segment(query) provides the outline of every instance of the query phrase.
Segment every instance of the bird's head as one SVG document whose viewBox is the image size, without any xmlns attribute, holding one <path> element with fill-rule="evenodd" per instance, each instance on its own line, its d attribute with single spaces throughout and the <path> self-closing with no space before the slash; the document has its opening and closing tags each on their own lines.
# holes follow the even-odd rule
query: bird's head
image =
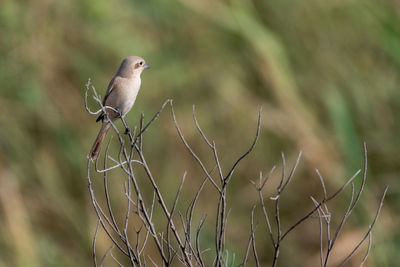
<svg viewBox="0 0 400 267">
<path fill-rule="evenodd" d="M 122 77 L 128 78 L 136 76 L 140 76 L 140 75 L 144 69 L 147 69 L 151 67 L 147 64 L 143 58 L 136 56 L 129 56 L 123 60 L 117 74 Z"/>
</svg>

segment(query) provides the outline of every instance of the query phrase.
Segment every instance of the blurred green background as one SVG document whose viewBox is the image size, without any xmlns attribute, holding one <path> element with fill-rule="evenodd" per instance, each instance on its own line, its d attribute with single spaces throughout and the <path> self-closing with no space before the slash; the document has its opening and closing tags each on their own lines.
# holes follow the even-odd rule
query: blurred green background
<svg viewBox="0 0 400 267">
<path fill-rule="evenodd" d="M 100 126 L 85 110 L 83 102 L 84 86 L 90 76 L 101 96 L 124 56 L 141 55 L 152 67 L 142 75 L 142 87 L 134 107 L 127 118 L 131 125 L 137 124 L 140 112 L 148 119 L 168 97 L 174 99 L 177 117 L 188 141 L 211 168 L 212 157 L 197 133 L 192 120 L 192 104 L 196 105 L 199 122 L 210 139 L 216 141 L 225 171 L 240 154 L 251 144 L 255 130 L 258 108 L 263 107 L 261 136 L 255 150 L 240 166 L 235 175 L 229 192 L 228 207 L 232 209 L 228 226 L 227 248 L 239 264 L 249 235 L 249 215 L 252 204 L 257 203 L 256 192 L 249 181 L 257 179 L 259 170 L 267 171 L 275 164 L 280 168 L 280 151 L 286 154 L 288 165 L 293 164 L 299 150 L 304 151 L 298 173 L 281 203 L 284 228 L 313 206 L 308 196 L 321 197 L 321 189 L 314 169 L 318 168 L 324 176 L 330 193 L 362 166 L 362 142 L 366 141 L 369 153 L 369 165 L 367 183 L 360 205 L 345 228 L 331 262 L 333 267 L 361 238 L 373 217 L 385 184 L 390 186 L 381 216 L 374 230 L 372 252 L 365 266 L 397 266 L 400 261 L 399 207 L 400 137 L 400 4 L 397 0 L 271 1 L 158 0 L 140 1 L 52 1 L 48 0 L 22 1 L 2 0 L 0 7 L 0 266 L 88 266 L 92 265 L 91 244 L 97 221 L 88 196 L 86 173 L 86 156 Z M 200 170 L 180 142 L 167 110 L 145 137 L 145 150 L 158 182 L 170 206 L 184 170 L 189 172 L 182 195 L 182 208 L 202 179 Z M 306 223 L 284 243 L 280 260 L 281 266 L 319 266 L 317 219 Z M 204 193 L 197 210 L 197 220 L 206 211 L 208 215 L 202 243 L 213 248 L 213 191 L 210 186 Z M 269 266 L 273 252 L 258 209 L 257 243 L 262 266 Z M 350 195 L 348 190 L 331 206 L 336 220 L 340 219 Z M 105 236 L 99 236 L 97 247 L 100 255 L 111 244 Z M 266 196 L 273 194 L 278 174 L 265 191 Z M 357 266 L 364 253 L 359 253 L 349 266 Z M 122 190 L 113 192 L 117 202 Z M 210 260 L 214 252 L 210 251 L 205 257 Z"/>
</svg>

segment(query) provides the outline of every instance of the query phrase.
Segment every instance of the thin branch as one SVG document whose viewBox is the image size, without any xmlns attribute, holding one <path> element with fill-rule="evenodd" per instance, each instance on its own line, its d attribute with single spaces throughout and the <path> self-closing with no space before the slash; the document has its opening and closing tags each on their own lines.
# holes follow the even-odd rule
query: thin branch
<svg viewBox="0 0 400 267">
<path fill-rule="evenodd" d="M 193 117 L 196 127 L 197 128 L 199 132 L 202 137 L 202 138 L 207 144 L 210 148 L 214 148 L 213 147 L 210 142 L 205 135 L 198 123 L 195 112 L 195 105 L 193 105 L 193 109 L 192 111 Z"/>
<path fill-rule="evenodd" d="M 386 186 L 380 201 L 379 207 L 373 220 L 367 232 L 363 238 L 362 239 L 351 252 L 342 262 L 339 266 L 343 266 L 355 253 L 364 242 L 366 239 L 370 234 L 376 222 L 381 210 L 388 188 L 388 186 Z"/>
<path fill-rule="evenodd" d="M 255 238 L 255 234 L 254 217 L 254 210 L 256 206 L 254 205 L 252 209 L 251 218 L 251 236 L 252 242 L 253 254 L 256 262 L 256 266 L 259 267 L 260 265 L 256 248 Z"/>
<path fill-rule="evenodd" d="M 139 263 L 138 257 L 140 257 L 136 254 L 135 254 L 130 244 L 128 236 L 128 230 L 129 218 L 131 210 L 131 203 L 129 200 L 129 199 L 131 196 L 131 184 L 129 178 L 128 180 L 128 185 L 127 192 L 125 192 L 126 195 L 127 193 L 129 197 L 127 203 L 127 208 L 125 218 L 125 224 L 123 230 L 126 242 L 125 242 L 129 255 L 132 265 Z"/>
<path fill-rule="evenodd" d="M 92 187 L 92 183 L 90 177 L 90 159 L 88 159 L 87 169 L 88 175 L 88 185 L 91 198 L 93 206 L 95 210 L 97 216 L 103 229 L 104 229 L 106 233 L 116 246 L 119 250 L 127 256 L 129 256 L 128 252 L 125 251 L 118 243 L 114 238 L 105 225 L 101 215 L 99 211 L 99 208 L 96 202 L 93 189 Z"/>
<path fill-rule="evenodd" d="M 323 228 L 321 212 L 321 208 L 319 208 L 318 210 L 317 208 L 319 224 L 320 242 L 320 266 L 323 267 Z M 318 203 L 312 196 L 311 198 L 315 205 L 318 205 Z"/>
<path fill-rule="evenodd" d="M 121 234 L 121 233 L 116 222 L 114 215 L 112 211 L 111 203 L 109 195 L 108 186 L 107 175 L 108 177 L 107 172 L 104 172 L 104 187 L 106 200 L 107 206 L 108 211 L 112 221 L 114 227 L 113 228 L 120 236 Z M 111 141 L 111 137 L 106 147 L 105 155 L 104 160 L 104 169 L 108 168 L 107 167 L 107 157 Z"/>
<path fill-rule="evenodd" d="M 95 111 L 91 111 L 88 105 L 88 100 L 87 102 L 88 95 L 88 91 L 92 88 L 95 99 L 100 99 L 100 97 L 95 89 L 93 85 L 91 87 L 91 80 L 89 77 L 88 81 L 85 86 L 85 93 L 84 102 L 85 108 L 89 114 L 96 115 L 103 111 L 102 110 L 102 109 Z M 100 101 L 101 103 L 101 100 Z"/>
<path fill-rule="evenodd" d="M 258 140 L 260 132 L 261 122 L 261 115 L 262 107 L 261 109 L 260 107 L 258 116 L 257 129 L 256 134 L 253 142 L 250 148 L 241 156 L 238 159 L 233 165 L 232 167 L 224 179 L 227 183 L 231 178 L 235 169 L 241 160 L 245 158 L 254 148 Z"/>
<path fill-rule="evenodd" d="M 100 220 L 98 220 L 98 221 L 95 232 L 92 245 L 93 257 L 94 266 L 97 267 L 98 265 L 97 266 L 96 253 L 96 248 L 95 246 L 97 237 L 98 229 L 100 224 Z"/>
<path fill-rule="evenodd" d="M 149 167 L 144 157 L 143 153 L 137 145 L 135 145 L 135 147 L 143 164 L 143 167 L 150 182 L 151 182 L 152 186 L 156 193 L 158 200 L 159 203 L 165 215 L 170 222 L 170 227 L 181 250 L 185 259 L 185 263 L 189 265 L 190 266 L 192 265 L 190 260 L 186 252 L 183 244 L 176 229 L 170 214 L 163 199 L 162 195 L 153 177 Z"/>
<path fill-rule="evenodd" d="M 369 237 L 368 240 L 368 247 L 365 255 L 362 261 L 359 266 L 360 267 L 362 267 L 366 261 L 371 249 L 372 241 L 372 232 L 370 232 L 368 236 Z"/>
<path fill-rule="evenodd" d="M 333 199 L 349 185 L 357 176 L 360 172 L 361 171 L 357 171 L 350 179 L 335 192 L 330 196 L 326 199 L 324 199 L 317 204 L 319 205 L 316 206 L 309 212 L 295 223 L 281 236 L 281 240 L 283 240 L 287 235 L 288 234 L 299 225 L 306 220 L 315 212 L 316 212 L 319 207 L 325 203 Z"/>
<path fill-rule="evenodd" d="M 111 250 L 110 253 L 110 254 L 114 261 L 121 267 L 123 267 L 123 266 L 116 258 L 113 254 Z"/>
<path fill-rule="evenodd" d="M 111 245 L 107 250 L 105 254 L 103 256 L 100 261 L 100 267 L 103 266 L 103 263 L 108 254 L 109 254 L 114 247 L 114 245 Z"/>
<path fill-rule="evenodd" d="M 198 228 L 197 226 L 196 235 L 196 246 L 197 258 L 198 258 L 200 262 L 200 266 L 205 266 L 203 261 L 202 258 L 200 250 L 200 246 L 199 237 L 201 229 L 204 223 L 207 216 L 206 214 L 201 218 Z"/>
<path fill-rule="evenodd" d="M 289 184 L 293 177 L 294 173 L 297 168 L 298 165 L 300 161 L 300 159 L 302 155 L 302 151 L 300 151 L 296 160 L 296 162 L 289 175 L 286 181 L 282 187 L 280 188 L 279 189 L 280 192 L 283 192 L 288 184 Z"/>
<path fill-rule="evenodd" d="M 363 190 L 365 184 L 367 173 L 367 149 L 365 141 L 363 144 L 364 154 L 364 160 L 363 175 L 362 182 L 360 188 L 353 204 L 350 209 L 351 210 L 353 210 L 356 205 L 357 204 Z"/>
<path fill-rule="evenodd" d="M 190 237 L 191 232 L 191 228 L 193 216 L 194 209 L 200 194 L 202 191 L 204 187 L 207 180 L 207 176 L 203 178 L 203 181 L 198 190 L 197 190 L 195 195 L 188 207 L 186 211 L 187 231 Z M 208 175 L 210 175 L 215 171 L 216 167 L 215 165 L 214 168 L 210 171 Z"/>
<path fill-rule="evenodd" d="M 260 178 L 259 176 L 260 181 L 259 182 L 259 186 L 257 186 L 253 181 L 253 184 L 256 188 L 257 189 L 261 205 L 261 206 L 265 220 L 268 228 L 268 232 L 273 246 L 275 247 L 275 242 L 269 218 L 265 204 L 264 199 L 262 192 L 262 190 L 264 187 L 267 181 L 271 177 L 274 170 L 275 170 L 275 166 L 273 166 L 273 167 L 263 180 L 262 177 L 262 172 L 260 172 Z"/>
<path fill-rule="evenodd" d="M 242 264 L 239 266 L 245 267 L 248 260 L 249 253 L 252 241 L 252 235 L 251 233 L 248 241 L 246 252 L 245 255 L 245 257 Z"/>
<path fill-rule="evenodd" d="M 189 152 L 196 160 L 201 167 L 203 171 L 207 176 L 210 181 L 219 192 L 221 190 L 209 174 L 206 168 L 203 163 L 197 155 L 191 148 L 188 144 L 184 137 L 182 132 L 177 122 L 173 107 L 172 100 L 170 103 L 171 109 L 171 113 L 173 118 L 174 124 L 180 138 Z"/>
<path fill-rule="evenodd" d="M 217 168 L 218 168 L 218 171 L 221 183 L 224 183 L 224 177 L 222 171 L 222 169 L 217 152 L 216 145 L 214 141 L 212 143 L 212 147 L 213 153 Z"/>
<path fill-rule="evenodd" d="M 174 200 L 173 205 L 171 209 L 170 215 L 167 226 L 166 233 L 166 239 L 168 248 L 170 247 L 170 237 L 169 235 L 171 224 L 172 219 L 174 211 L 175 211 L 179 196 L 183 186 L 187 173 L 186 171 L 185 171 L 180 184 Z M 171 256 L 170 249 L 168 249 L 168 254 L 169 263 L 171 263 Z"/>
<path fill-rule="evenodd" d="M 280 251 L 280 244 L 282 240 L 281 235 L 282 237 L 282 230 L 280 216 L 280 200 L 281 194 L 282 194 L 293 177 L 299 163 L 302 154 L 301 150 L 298 155 L 297 159 L 288 177 L 285 182 L 285 169 L 286 165 L 285 158 L 284 154 L 282 152 L 282 173 L 279 185 L 277 188 L 277 195 L 271 199 L 275 201 L 275 217 L 276 225 L 277 229 L 276 242 L 272 242 L 274 243 L 274 255 L 272 265 L 274 267 L 276 266 Z"/>
</svg>

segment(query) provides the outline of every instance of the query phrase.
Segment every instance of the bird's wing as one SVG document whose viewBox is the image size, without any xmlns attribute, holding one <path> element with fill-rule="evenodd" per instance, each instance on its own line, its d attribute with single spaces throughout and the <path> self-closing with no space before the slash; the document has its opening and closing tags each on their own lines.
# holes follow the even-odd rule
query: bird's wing
<svg viewBox="0 0 400 267">
<path fill-rule="evenodd" d="M 103 100 L 103 105 L 105 105 L 107 99 L 110 94 L 120 81 L 120 77 L 118 76 L 114 76 L 112 80 L 110 82 L 107 89 L 105 96 Z"/>
<path fill-rule="evenodd" d="M 118 87 L 119 82 L 120 84 L 121 77 L 117 76 L 114 76 L 112 80 L 111 80 L 109 84 L 105 95 L 103 101 L 103 106 L 105 106 L 106 101 L 109 96 L 113 90 L 117 87 Z M 97 122 L 104 119 L 104 115 L 102 112 L 96 120 L 96 122 Z"/>
</svg>

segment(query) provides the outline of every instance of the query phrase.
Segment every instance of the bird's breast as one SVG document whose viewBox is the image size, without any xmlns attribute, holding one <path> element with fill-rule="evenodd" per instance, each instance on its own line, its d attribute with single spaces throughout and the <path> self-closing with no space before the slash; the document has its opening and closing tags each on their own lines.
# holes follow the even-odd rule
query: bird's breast
<svg viewBox="0 0 400 267">
<path fill-rule="evenodd" d="M 124 87 L 126 91 L 124 95 L 125 95 L 123 103 L 123 114 L 126 114 L 132 107 L 135 102 L 136 98 L 140 88 L 141 82 L 140 76 L 135 78 L 129 79 L 126 82 L 126 86 Z"/>
</svg>

